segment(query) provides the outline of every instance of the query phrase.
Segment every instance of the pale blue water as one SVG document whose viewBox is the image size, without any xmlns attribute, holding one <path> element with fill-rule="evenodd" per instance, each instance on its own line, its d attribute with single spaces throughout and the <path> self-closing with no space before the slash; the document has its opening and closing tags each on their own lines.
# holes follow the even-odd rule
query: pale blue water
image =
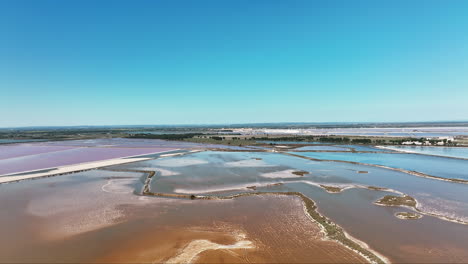
<svg viewBox="0 0 468 264">
<path fill-rule="evenodd" d="M 368 145 L 338 145 L 341 147 L 353 148 L 357 151 L 364 151 L 381 152 L 392 152 L 391 150 L 385 149 L 376 148 L 376 147 Z"/>
<path fill-rule="evenodd" d="M 433 132 L 338 132 L 332 133 L 333 135 L 352 136 L 378 136 L 399 137 L 410 137 L 414 138 L 429 137 L 442 137 L 464 135 L 468 135 L 468 132 L 462 131 L 458 132 L 439 132 L 441 133 Z"/>
<path fill-rule="evenodd" d="M 459 158 L 464 158 L 468 159 L 468 147 L 444 147 L 422 146 L 392 146 L 388 148 L 390 148 L 395 150 L 408 151 L 417 153 L 422 154 L 434 155 Z"/>
<path fill-rule="evenodd" d="M 435 176 L 446 178 L 468 179 L 468 161 L 464 160 L 441 157 L 418 155 L 420 154 L 390 153 L 356 153 L 334 152 L 297 152 L 296 154 L 313 158 L 327 160 L 340 160 L 372 164 L 381 165 L 420 172 Z"/>
<path fill-rule="evenodd" d="M 294 150 L 298 150 L 305 151 L 303 150 L 321 151 L 351 151 L 351 149 L 347 147 L 343 146 L 306 146 L 304 147 L 297 148 Z"/>
<path fill-rule="evenodd" d="M 354 164 L 330 162 L 311 161 L 306 159 L 284 155 L 277 153 L 220 152 L 209 151 L 182 156 L 145 161 L 115 166 L 113 168 L 146 170 L 151 169 L 156 170 L 160 169 L 169 170 L 176 173 L 170 176 L 156 175 L 151 183 L 151 190 L 155 192 L 209 194 L 231 192 L 242 192 L 249 191 L 245 186 L 258 186 L 257 191 L 298 191 L 293 186 L 310 186 L 314 184 L 327 184 L 376 186 L 388 188 L 408 194 L 416 198 L 419 202 L 422 209 L 461 219 L 468 219 L 468 185 L 424 178 L 386 169 Z M 279 172 L 286 170 L 304 170 L 311 173 L 301 177 L 287 177 L 288 173 L 276 178 L 265 177 L 265 173 Z M 268 184 L 281 182 L 288 184 L 272 187 L 259 187 Z M 241 166 L 239 161 L 248 163 Z M 422 158 L 434 158 L 430 156 L 422 156 Z M 359 171 L 366 171 L 369 173 L 356 173 Z M 357 153 L 348 153 L 354 155 L 360 155 Z M 261 157 L 260 161 L 253 159 Z"/>
</svg>

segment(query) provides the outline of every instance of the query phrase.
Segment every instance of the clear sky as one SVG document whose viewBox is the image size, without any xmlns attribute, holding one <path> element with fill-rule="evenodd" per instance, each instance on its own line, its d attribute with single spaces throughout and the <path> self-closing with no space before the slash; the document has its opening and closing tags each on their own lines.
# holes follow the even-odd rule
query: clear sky
<svg viewBox="0 0 468 264">
<path fill-rule="evenodd" d="M 231 123 L 264 122 L 393 121 L 468 120 L 468 1 L 416 0 L 391 1 L 315 0 L 293 1 L 221 0 L 84 1 L 2 0 L 0 4 L 0 126 L 162 124 Z"/>
</svg>

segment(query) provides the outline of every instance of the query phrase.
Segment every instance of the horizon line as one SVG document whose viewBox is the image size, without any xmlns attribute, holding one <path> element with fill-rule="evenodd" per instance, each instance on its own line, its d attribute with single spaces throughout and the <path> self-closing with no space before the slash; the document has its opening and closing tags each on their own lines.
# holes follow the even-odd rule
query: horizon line
<svg viewBox="0 0 468 264">
<path fill-rule="evenodd" d="M 182 124 L 184 123 L 164 124 L 132 124 L 124 125 L 126 124 L 116 125 L 46 125 L 26 126 L 22 126 L 0 127 L 0 129 L 15 129 L 48 128 L 65 128 L 94 127 L 146 127 L 157 127 L 170 126 L 174 127 L 179 126 L 189 127 L 191 126 L 195 127 L 200 126 L 228 126 L 251 125 L 273 125 L 277 124 L 292 125 L 296 124 L 299 125 L 315 124 L 319 125 L 336 124 L 357 124 L 355 125 L 364 124 L 401 124 L 422 123 L 420 124 L 429 123 L 467 123 L 468 126 L 468 120 L 436 120 L 432 121 L 364 121 L 340 121 L 318 122 L 258 122 L 236 123 L 190 123 Z"/>
</svg>

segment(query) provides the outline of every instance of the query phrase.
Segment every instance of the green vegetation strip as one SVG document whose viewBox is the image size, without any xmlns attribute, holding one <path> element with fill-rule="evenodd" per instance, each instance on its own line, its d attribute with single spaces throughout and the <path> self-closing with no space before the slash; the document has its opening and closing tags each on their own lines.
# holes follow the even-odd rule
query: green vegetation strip
<svg viewBox="0 0 468 264">
<path fill-rule="evenodd" d="M 300 176 L 303 176 L 307 174 L 311 174 L 309 172 L 305 171 L 293 171 L 292 174 Z"/>
<path fill-rule="evenodd" d="M 416 220 L 422 218 L 422 215 L 420 214 L 408 212 L 399 212 L 395 214 L 396 217 L 400 219 L 409 220 Z"/>
<path fill-rule="evenodd" d="M 191 133 L 171 134 L 158 134 L 145 133 L 141 133 L 137 134 L 132 134 L 126 137 L 130 138 L 149 139 L 154 139 L 173 140 L 183 140 L 191 138 L 202 135 L 204 134 L 199 133 Z"/>
<path fill-rule="evenodd" d="M 321 187 L 327 191 L 327 192 L 332 193 L 338 193 L 342 191 L 344 189 L 337 187 L 325 185 L 320 185 L 320 187 Z"/>
<path fill-rule="evenodd" d="M 417 203 L 416 204 L 416 200 L 412 197 L 407 195 L 401 196 L 400 196 L 387 195 L 382 198 L 375 202 L 375 203 L 379 205 L 390 206 L 406 206 L 415 208 Z"/>
</svg>

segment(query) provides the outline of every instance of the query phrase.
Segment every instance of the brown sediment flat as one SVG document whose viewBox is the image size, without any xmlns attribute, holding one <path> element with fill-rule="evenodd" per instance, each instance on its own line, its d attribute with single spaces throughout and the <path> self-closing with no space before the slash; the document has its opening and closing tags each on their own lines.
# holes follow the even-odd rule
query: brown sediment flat
<svg viewBox="0 0 468 264">
<path fill-rule="evenodd" d="M 122 212 L 122 216 L 117 223 L 97 229 L 75 234 L 64 233 L 55 240 L 43 235 L 56 228 L 57 223 L 64 223 L 56 220 L 49 224 L 49 217 L 33 217 L 21 211 L 27 205 L 29 199 L 35 199 L 34 195 L 22 199 L 17 209 L 13 211 L 11 217 L 18 225 L 2 226 L 16 234 L 14 239 L 4 237 L 0 238 L 2 246 L 13 242 L 7 250 L 0 249 L 0 262 L 77 262 L 120 263 L 163 262 L 170 260 L 185 261 L 177 256 L 192 256 L 191 261 L 202 262 L 330 262 L 338 263 L 349 262 L 366 262 L 363 258 L 354 252 L 331 240 L 324 240 L 324 235 L 318 225 L 311 221 L 304 212 L 301 199 L 293 196 L 277 196 L 273 195 L 240 197 L 230 200 L 184 200 L 147 197 L 143 207 L 137 204 L 122 204 L 117 208 Z M 188 246 L 198 241 L 209 241 L 201 244 L 202 250 L 195 255 L 187 254 L 183 255 Z M 219 249 L 208 248 L 203 251 L 203 245 L 219 245 Z"/>
<path fill-rule="evenodd" d="M 365 259 L 334 241 L 330 240 L 324 240 L 325 236 L 318 225 L 311 221 L 304 212 L 301 198 L 286 196 L 266 195 L 268 196 L 247 196 L 235 198 L 232 202 L 231 213 L 224 216 L 237 222 L 245 222 L 241 226 L 250 241 L 254 244 L 256 250 L 250 250 L 238 252 L 237 250 L 212 250 L 201 253 L 197 263 L 239 262 L 243 263 L 250 262 L 275 262 L 279 263 L 294 262 L 365 262 Z"/>
<path fill-rule="evenodd" d="M 173 261 L 190 262 L 320 262 L 347 263 L 366 262 L 363 257 L 332 240 L 327 240 L 320 227 L 305 214 L 302 199 L 296 196 L 274 195 L 255 195 L 222 200 L 202 200 L 168 199 L 157 197 L 139 196 L 127 191 L 129 179 L 102 177 L 102 180 L 91 177 L 83 182 L 75 181 L 78 174 L 55 178 L 46 178 L 35 181 L 31 181 L 2 186 L 0 209 L 4 212 L 0 220 L 0 243 L 0 262 L 45 263 L 57 262 L 90 263 L 140 263 Z M 101 213 L 110 218 L 101 224 Z M 134 174 L 137 181 L 143 173 Z M 115 173 L 107 170 L 98 173 Z M 94 224 L 90 220 L 100 220 Z"/>
<path fill-rule="evenodd" d="M 366 259 L 366 261 L 374 263 L 385 263 L 389 260 L 384 256 L 373 250 L 364 243 L 347 234 L 341 227 L 332 222 L 317 211 L 317 207 L 314 201 L 299 192 L 270 192 L 266 193 L 262 192 L 255 192 L 253 193 L 241 193 L 225 196 L 205 196 L 191 195 L 190 199 L 213 200 L 231 200 L 235 198 L 253 196 L 266 196 L 270 195 L 281 196 L 291 196 L 300 198 L 302 201 L 304 211 L 310 220 L 316 223 L 318 223 L 326 238 L 338 243 L 355 252 Z M 150 195 L 162 197 L 168 197 L 168 195 L 161 193 L 151 193 Z"/>
<path fill-rule="evenodd" d="M 120 241 L 115 241 L 114 250 L 103 256 L 96 258 L 96 262 L 145 262 L 150 261 L 157 262 L 174 261 L 180 263 L 192 262 L 201 263 L 249 263 L 253 262 L 268 263 L 315 262 L 348 263 L 365 262 L 364 258 L 334 241 L 326 239 L 319 226 L 310 220 L 304 212 L 302 202 L 299 197 L 267 195 L 268 196 L 247 196 L 235 198 L 231 200 L 197 200 L 193 201 L 181 200 L 172 200 L 173 206 L 164 215 L 151 220 L 144 216 L 145 225 L 131 225 L 140 231 L 127 232 L 135 235 Z M 131 208 L 130 211 L 141 216 L 140 209 Z M 212 244 L 218 244 L 221 249 L 213 249 Z M 207 250 L 200 250 L 197 246 L 205 246 Z M 192 250 L 198 252 L 194 258 L 192 252 L 186 252 Z"/>
<path fill-rule="evenodd" d="M 173 198 L 184 198 L 188 200 L 141 196 L 135 195 L 130 187 L 132 177 L 115 176 L 105 177 L 100 180 L 93 178 L 86 184 L 77 184 L 80 174 L 23 182 L 0 186 L 0 258 L 0 262 L 154 262 L 174 261 L 179 262 L 272 262 L 281 257 L 276 251 L 287 256 L 307 254 L 308 246 L 315 243 L 322 249 L 324 240 L 316 239 L 311 242 L 296 232 L 308 232 L 300 227 L 308 225 L 298 220 L 302 210 L 295 210 L 297 205 L 294 199 L 307 203 L 298 193 L 270 194 L 248 192 L 250 196 L 220 198 L 215 200 L 190 200 L 192 195 L 169 195 Z M 321 190 L 315 191 L 340 200 L 333 208 L 337 212 L 335 216 L 324 210 L 331 202 L 312 195 L 308 201 L 314 206 L 312 199 L 318 202 L 319 211 L 344 228 L 353 236 L 367 242 L 370 246 L 396 262 L 466 262 L 468 250 L 466 246 L 466 234 L 461 227 L 455 226 L 452 232 L 448 233 L 451 223 L 443 223 L 435 227 L 422 226 L 428 221 L 435 221 L 431 216 L 415 221 L 403 221 L 393 217 L 398 211 L 409 209 L 374 206 L 371 202 L 386 195 L 381 193 L 358 206 L 346 206 L 347 199 L 343 196 L 354 191 L 372 193 L 365 189 L 351 189 L 338 195 L 329 195 Z M 377 217 L 364 211 L 360 215 L 368 217 L 369 223 L 353 215 L 345 219 L 344 212 L 349 209 L 356 210 L 367 205 L 372 206 L 371 210 L 389 212 L 388 217 Z M 142 188 L 145 179 L 159 180 L 160 172 L 137 170 L 119 170 L 114 173 L 134 173 L 141 181 Z M 335 262 L 339 261 L 316 258 L 303 260 L 291 257 L 283 262 Z M 309 244 L 293 243 L 293 238 L 282 233 L 289 231 Z M 281 239 L 273 235 L 268 236 L 261 232 L 279 232 Z M 332 240 L 327 240 L 346 251 L 341 245 Z M 372 190 L 386 190 L 379 187 L 368 186 Z M 352 233 L 360 228 L 365 229 L 364 233 Z M 379 231 L 383 225 L 393 231 L 384 230 Z M 334 227 L 332 223 L 325 223 L 324 227 Z M 204 199 L 204 196 L 192 196 L 196 199 Z M 313 228 L 317 226 L 313 221 L 309 221 Z M 73 225 L 71 232 L 65 225 Z M 372 224 L 376 224 L 376 229 L 368 228 Z M 290 249 L 289 243 L 298 248 Z M 396 225 L 389 225 L 390 221 L 395 221 Z M 52 215 L 49 211 L 58 211 Z M 426 243 L 430 239 L 436 242 Z M 283 253 L 282 249 L 292 253 Z M 70 181 L 63 183 L 67 177 Z"/>
</svg>

